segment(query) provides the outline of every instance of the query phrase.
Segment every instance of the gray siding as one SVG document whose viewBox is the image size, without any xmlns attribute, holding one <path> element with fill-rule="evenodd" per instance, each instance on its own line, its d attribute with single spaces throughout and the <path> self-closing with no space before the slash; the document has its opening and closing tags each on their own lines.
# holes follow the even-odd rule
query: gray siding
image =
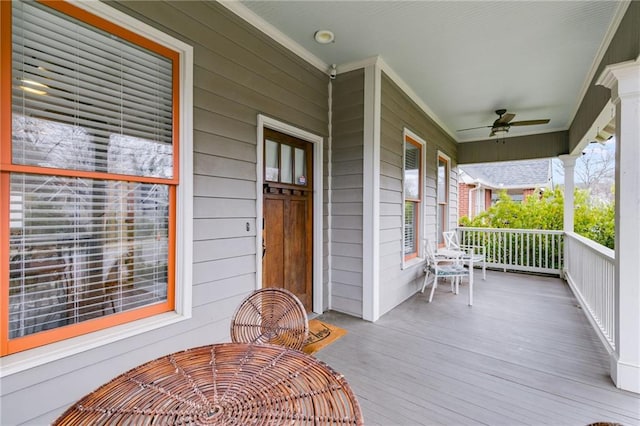
<svg viewBox="0 0 640 426">
<path fill-rule="evenodd" d="M 492 139 L 480 141 L 468 142 L 460 143 L 458 149 L 458 164 L 469 164 L 489 162 L 508 161 L 514 161 L 527 159 L 551 158 L 568 152 L 568 131 L 560 131 L 543 134 L 510 137 L 503 139 Z"/>
<path fill-rule="evenodd" d="M 610 90 L 602 86 L 596 86 L 595 82 L 607 65 L 614 64 L 636 59 L 640 54 L 640 1 L 631 1 L 625 14 L 606 52 L 582 101 L 569 130 L 569 152 L 574 149 L 592 125 L 610 98 Z"/>
<path fill-rule="evenodd" d="M 283 48 L 215 2 L 133 2 L 114 4 L 117 8 L 194 46 L 194 201 L 193 316 L 190 320 L 120 341 L 2 378 L 2 412 L 0 424 L 47 424 L 80 397 L 117 375 L 150 359 L 189 347 L 229 340 L 229 319 L 242 298 L 256 286 L 256 197 L 256 136 L 257 114 L 264 114 L 324 137 L 328 136 L 328 77 Z M 343 265 L 342 269 L 349 270 L 353 266 Z M 248 221 L 250 230 L 244 227 Z"/>
<path fill-rule="evenodd" d="M 426 238 L 434 241 L 436 234 L 436 171 L 438 150 L 450 157 L 451 161 L 449 215 L 450 228 L 457 225 L 457 174 L 456 170 L 457 146 L 453 140 L 383 73 L 382 77 L 381 102 L 380 209 L 380 314 L 387 312 L 415 293 L 418 288 L 422 275 L 422 263 L 402 269 L 402 228 L 403 224 L 402 185 L 403 129 L 406 127 L 426 141 L 426 175 L 424 181 L 425 210 L 422 218 L 425 225 Z"/>
<path fill-rule="evenodd" d="M 333 105 L 332 120 L 332 140 L 331 155 L 332 167 L 331 190 L 331 215 L 332 219 L 331 240 L 331 296 L 331 309 L 362 317 L 363 269 L 363 161 L 364 115 L 364 71 L 361 69 L 338 75 L 333 84 L 332 101 Z"/>
</svg>

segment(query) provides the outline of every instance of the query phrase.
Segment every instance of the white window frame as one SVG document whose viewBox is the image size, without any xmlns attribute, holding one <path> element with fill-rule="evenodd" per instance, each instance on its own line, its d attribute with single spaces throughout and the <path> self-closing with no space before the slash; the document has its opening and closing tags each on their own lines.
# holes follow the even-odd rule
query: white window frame
<svg viewBox="0 0 640 426">
<path fill-rule="evenodd" d="M 438 171 L 440 158 L 446 159 L 447 164 L 446 174 L 447 178 L 447 186 L 446 190 L 447 201 L 443 219 L 445 222 L 444 231 L 450 230 L 451 221 L 450 217 L 451 209 L 452 189 L 454 185 L 451 185 L 451 158 L 442 151 L 438 150 L 437 153 L 435 165 L 436 189 L 435 201 L 436 211 L 436 235 L 435 242 L 436 246 L 442 235 L 437 235 L 439 231 L 437 220 L 437 210 L 439 209 L 438 192 L 439 178 Z"/>
<path fill-rule="evenodd" d="M 69 3 L 177 52 L 180 58 L 179 70 L 180 74 L 179 125 L 180 150 L 179 165 L 180 180 L 177 189 L 175 267 L 175 310 L 79 336 L 2 357 L 2 368 L 0 372 L 0 378 L 83 352 L 189 319 L 192 315 L 192 257 L 193 235 L 193 100 L 193 47 L 123 13 L 102 2 L 74 1 Z"/>
<path fill-rule="evenodd" d="M 402 269 L 404 269 L 423 263 L 425 258 L 424 248 L 425 226 L 425 219 L 426 193 L 425 189 L 426 173 L 426 141 L 415 133 L 405 127 L 403 130 L 402 149 L 402 205 L 401 209 L 402 237 L 401 249 Z M 404 248 L 405 241 L 404 224 L 404 208 L 406 200 L 404 186 L 405 163 L 407 136 L 421 145 L 421 150 L 420 167 L 422 175 L 420 181 L 422 185 L 419 217 L 420 221 L 417 228 L 416 240 L 417 242 L 417 256 L 408 260 L 405 259 Z"/>
</svg>

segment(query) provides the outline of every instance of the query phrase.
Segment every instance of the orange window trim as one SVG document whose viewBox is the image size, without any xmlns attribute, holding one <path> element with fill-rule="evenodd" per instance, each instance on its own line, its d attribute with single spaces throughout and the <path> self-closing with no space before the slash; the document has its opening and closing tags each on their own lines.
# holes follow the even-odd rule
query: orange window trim
<svg viewBox="0 0 640 426">
<path fill-rule="evenodd" d="M 28 165 L 9 164 L 2 168 L 3 171 L 18 173 L 25 173 L 35 175 L 52 175 L 65 177 L 93 179 L 107 181 L 120 181 L 170 185 L 175 185 L 179 183 L 178 179 L 174 177 L 173 179 L 117 174 L 112 173 L 96 172 L 68 169 L 44 167 Z"/>
<path fill-rule="evenodd" d="M 10 339 L 7 343 L 8 354 L 19 352 L 52 343 L 112 327 L 173 310 L 168 301 L 161 303 L 147 306 L 134 310 L 122 312 L 99 318 L 89 320 L 78 323 L 36 333 L 27 336 Z"/>
<path fill-rule="evenodd" d="M 0 322 L 2 325 L 0 328 L 0 354 L 3 355 L 9 352 L 7 347 L 9 327 L 9 315 L 8 311 L 9 303 L 9 268 L 10 246 L 9 235 L 10 231 L 9 212 L 10 193 L 9 195 L 10 183 L 10 178 L 9 173 L 0 173 L 0 271 L 4 271 L 0 277 Z M 1 2 L 3 6 L 5 2 Z"/>
<path fill-rule="evenodd" d="M 173 311 L 175 307 L 175 246 L 174 242 L 176 237 L 176 187 L 170 187 L 169 240 L 168 281 L 167 300 L 164 302 L 91 320 L 54 329 L 40 332 L 31 335 L 8 340 L 8 316 L 6 321 L 7 326 L 2 328 L 3 336 L 3 355 L 9 354 L 31 349 L 51 343 L 75 337 L 163 313 Z M 2 291 L 3 306 L 8 306 L 8 291 Z M 7 255 L 3 257 L 8 271 L 8 246 Z M 8 174 L 2 174 L 8 178 L 5 185 L 9 185 Z M 4 214 L 6 210 L 2 209 L 0 214 Z M 6 243 L 7 247 L 9 242 L 7 237 Z"/>
<path fill-rule="evenodd" d="M 9 143 L 1 143 L 4 141 L 10 141 L 12 124 L 10 111 L 12 110 L 11 104 L 12 62 L 12 48 L 11 25 L 12 3 L 9 1 L 0 1 L 0 105 L 2 113 L 0 117 L 0 168 L 3 164 L 11 162 L 11 147 Z"/>
<path fill-rule="evenodd" d="M 4 113 L 0 114 L 0 271 L 4 271 L 0 277 L 0 356 L 8 353 L 8 317 L 9 295 L 8 282 L 9 260 L 9 226 L 10 182 L 8 174 L 1 171 L 2 166 L 5 161 L 10 161 L 10 144 L 1 142 L 11 140 L 11 113 L 11 87 L 12 50 L 11 37 L 11 16 L 12 6 L 10 1 L 0 1 L 0 109 Z"/>
<path fill-rule="evenodd" d="M 169 225 L 168 234 L 168 250 L 167 273 L 168 280 L 167 285 L 167 300 L 170 310 L 175 310 L 175 291 L 176 261 L 176 249 L 177 235 L 176 231 L 177 223 L 177 189 L 174 185 L 169 188 L 169 216 L 168 221 Z"/>
<path fill-rule="evenodd" d="M 179 53 L 171 49 L 111 22 L 65 1 L 57 0 L 38 0 L 38 2 L 83 22 L 112 34 L 116 35 L 138 46 L 143 47 L 175 61 L 179 60 Z"/>
<path fill-rule="evenodd" d="M 176 187 L 179 183 L 180 135 L 179 119 L 180 115 L 180 53 L 64 1 L 54 0 L 37 0 L 49 7 L 163 56 L 172 61 L 173 125 L 174 171 L 172 179 L 167 179 L 71 170 L 12 164 L 12 121 L 11 117 L 12 105 L 11 93 L 12 77 L 12 4 L 8 1 L 0 1 L 0 105 L 2 113 L 0 118 L 0 271 L 4 271 L 0 277 L 0 355 L 3 356 L 130 322 L 162 313 L 175 310 L 175 281 L 177 197 Z M 24 337 L 9 339 L 9 289 L 10 179 L 10 172 L 16 172 L 111 180 L 166 184 L 171 185 L 169 189 L 169 238 L 167 300 L 164 302 L 55 329 L 40 332 Z"/>
<path fill-rule="evenodd" d="M 414 208 L 414 212 L 416 212 L 416 219 L 414 227 L 414 234 L 417 238 L 420 227 L 420 222 L 423 189 L 422 187 L 423 181 L 423 170 L 422 151 L 423 145 L 406 134 L 405 141 L 416 147 L 418 149 L 419 163 L 418 174 L 419 178 L 418 189 L 418 198 L 415 199 L 406 197 L 405 202 L 412 202 L 416 205 Z M 414 239 L 414 245 L 413 249 L 414 251 L 404 256 L 405 261 L 418 257 L 418 241 Z"/>
</svg>

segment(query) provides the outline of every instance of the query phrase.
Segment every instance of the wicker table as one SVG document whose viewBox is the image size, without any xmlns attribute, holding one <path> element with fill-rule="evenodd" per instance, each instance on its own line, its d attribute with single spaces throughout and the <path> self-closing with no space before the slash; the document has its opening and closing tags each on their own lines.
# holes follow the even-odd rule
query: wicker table
<svg viewBox="0 0 640 426">
<path fill-rule="evenodd" d="M 165 356 L 139 366 L 117 377 L 81 399 L 60 416 L 53 424 L 62 425 L 79 424 L 178 425 L 191 424 L 208 425 L 323 425 L 327 424 L 362 425 L 363 419 L 358 402 L 346 380 L 327 365 L 313 357 L 296 350 L 274 345 L 227 343 L 195 348 Z"/>
</svg>

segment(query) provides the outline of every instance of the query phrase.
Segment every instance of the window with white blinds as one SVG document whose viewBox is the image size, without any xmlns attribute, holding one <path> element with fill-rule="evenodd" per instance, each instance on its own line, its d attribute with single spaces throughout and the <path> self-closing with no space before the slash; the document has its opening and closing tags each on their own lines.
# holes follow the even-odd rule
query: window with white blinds
<svg viewBox="0 0 640 426">
<path fill-rule="evenodd" d="M 177 142 L 174 135 L 177 106 L 175 82 L 178 68 L 178 54 L 96 17 L 77 19 L 68 7 L 61 12 L 36 2 L 12 1 L 11 147 L 1 152 L 11 152 L 11 164 L 2 170 L 2 190 L 8 190 L 9 196 L 1 202 L 4 210 L 8 208 L 9 248 L 9 270 L 1 280 L 8 280 L 8 321 L 7 340 L 12 341 L 47 334 L 21 346 L 21 350 L 173 309 L 171 253 L 177 181 Z M 78 326 L 91 321 L 92 327 Z"/>
<path fill-rule="evenodd" d="M 12 154 L 14 164 L 169 178 L 172 178 L 172 60 L 37 3 L 17 1 L 13 3 L 12 37 L 13 45 L 13 116 L 14 128 Z M 138 141 L 138 146 L 127 148 L 127 144 L 114 141 L 114 135 L 125 135 Z M 135 151 L 144 152 L 146 167 L 135 167 L 131 154 Z"/>
<path fill-rule="evenodd" d="M 403 252 L 405 260 L 417 257 L 419 252 L 420 230 L 420 219 L 422 200 L 422 143 L 411 137 L 405 135 L 404 146 L 403 190 L 404 202 L 403 239 Z"/>
</svg>

